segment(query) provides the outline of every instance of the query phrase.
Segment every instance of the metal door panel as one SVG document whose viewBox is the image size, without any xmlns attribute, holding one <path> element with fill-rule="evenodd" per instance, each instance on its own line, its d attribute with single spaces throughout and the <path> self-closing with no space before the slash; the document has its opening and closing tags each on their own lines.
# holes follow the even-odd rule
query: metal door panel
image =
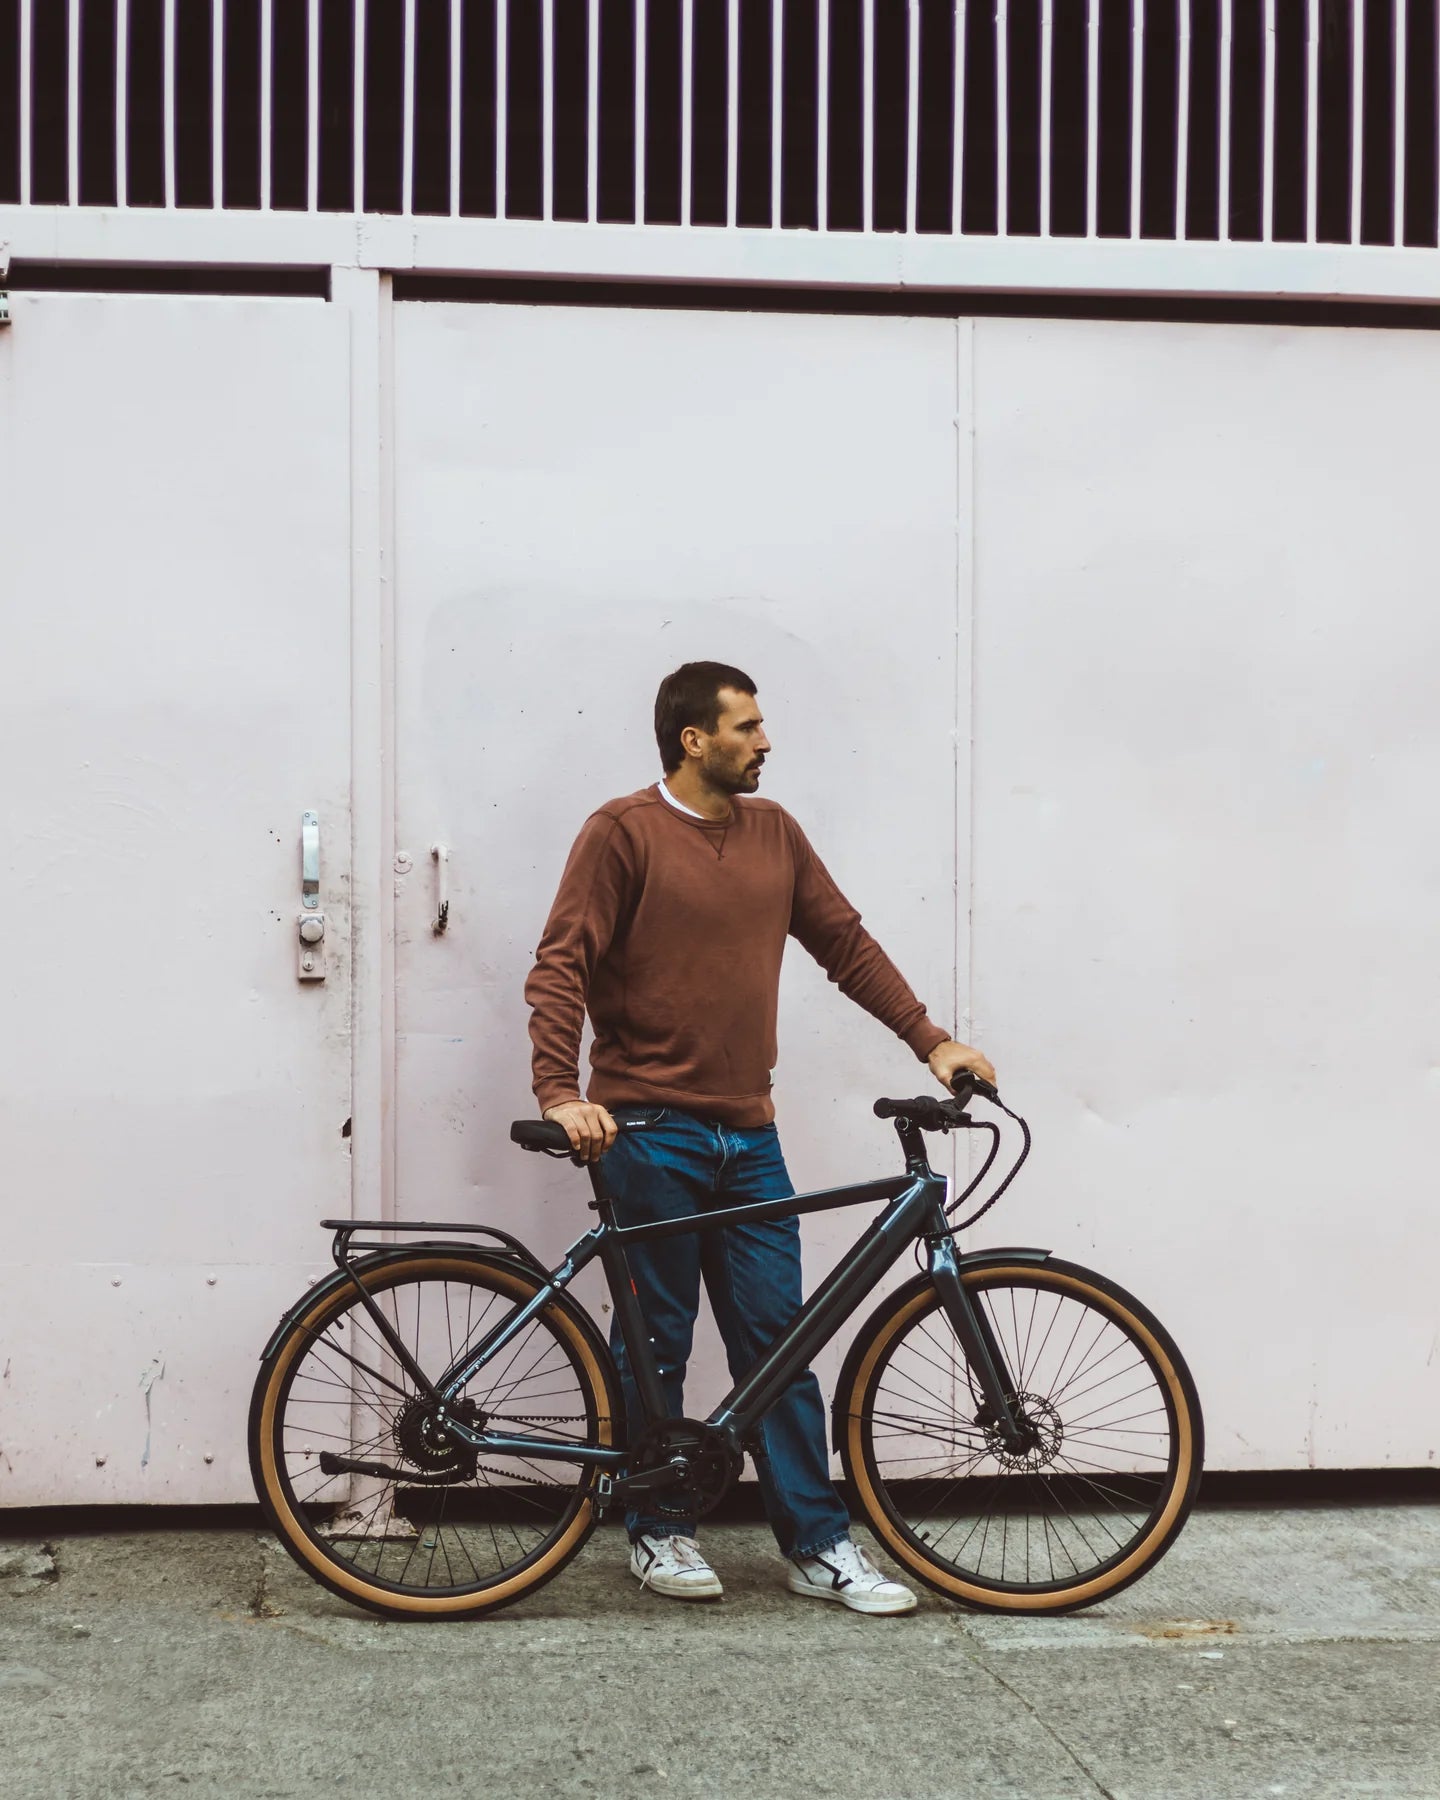
<svg viewBox="0 0 1440 1800">
<path fill-rule="evenodd" d="M 13 328 L 0 337 L 0 534 L 5 560 L 0 755 L 8 771 L 0 929 L 9 948 L 0 1086 L 9 1198 L 4 1256 L 15 1267 L 108 1264 L 175 1276 L 173 1316 L 137 1337 L 167 1357 L 168 1380 L 188 1380 L 194 1423 L 218 1456 L 200 1483 L 171 1484 L 157 1453 L 141 1471 L 138 1435 L 118 1445 L 103 1477 L 46 1410 L 8 1409 L 0 1501 L 247 1497 L 248 1485 L 227 1438 L 235 1416 L 217 1372 L 230 1358 L 245 1382 L 274 1308 L 217 1312 L 209 1290 L 178 1270 L 289 1266 L 323 1252 L 314 1221 L 349 1207 L 349 618 L 347 327 L 345 317 L 316 301 L 17 295 Z M 2 1314 L 14 1395 L 61 1392 L 84 1417 L 133 1402 L 141 1365 L 96 1351 L 62 1281 L 43 1331 L 34 1308 Z M 328 979 L 297 982 L 301 813 L 319 812 Z"/>
<path fill-rule="evenodd" d="M 588 1187 L 573 1170 L 518 1153 L 504 1135 L 511 1118 L 533 1114 L 523 984 L 570 843 L 590 809 L 659 775 L 650 715 L 659 678 L 691 657 L 734 661 L 754 677 L 775 748 L 763 791 L 787 805 L 938 1020 L 950 1026 L 956 1004 L 958 743 L 968 744 L 968 682 L 960 680 L 961 540 L 957 530 L 958 414 L 969 407 L 954 322 L 413 304 L 396 307 L 397 791 L 397 1201 L 400 1212 L 493 1217 L 552 1252 L 583 1228 Z M 901 1044 L 841 997 L 793 945 L 783 979 L 777 1109 L 792 1174 L 803 1187 L 891 1170 L 895 1140 L 868 1113 L 872 1099 L 931 1079 Z M 806 1220 L 812 1281 L 862 1224 L 857 1215 Z M 448 930 L 434 934 L 436 839 L 450 847 Z M 714 1344 L 697 1359 L 694 1404 L 722 1382 Z"/>
<path fill-rule="evenodd" d="M 1125 1282 L 1172 1327 L 1205 1397 L 1211 1464 L 1230 1468 L 1423 1466 L 1440 1450 L 1434 1271 L 1440 1258 L 1431 1174 L 1440 1156 L 1434 1025 L 1440 995 L 1433 919 L 1440 863 L 1430 822 L 1440 753 L 1440 614 L 1434 604 L 1435 340 L 1429 333 L 984 320 L 976 328 L 977 684 L 974 950 L 977 1012 L 1010 1091 L 1036 1118 L 1036 1156 L 995 1230 L 1068 1249 Z"/>
</svg>

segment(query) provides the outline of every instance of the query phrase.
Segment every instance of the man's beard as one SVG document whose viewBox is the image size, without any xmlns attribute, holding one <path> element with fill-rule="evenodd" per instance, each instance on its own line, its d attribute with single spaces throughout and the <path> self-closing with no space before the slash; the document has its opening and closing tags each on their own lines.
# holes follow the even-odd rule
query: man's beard
<svg viewBox="0 0 1440 1800">
<path fill-rule="evenodd" d="M 752 791 L 754 775 L 759 772 L 753 763 L 742 764 L 738 769 L 717 759 L 705 766 L 705 778 L 712 787 L 731 795 L 743 794 Z"/>
</svg>

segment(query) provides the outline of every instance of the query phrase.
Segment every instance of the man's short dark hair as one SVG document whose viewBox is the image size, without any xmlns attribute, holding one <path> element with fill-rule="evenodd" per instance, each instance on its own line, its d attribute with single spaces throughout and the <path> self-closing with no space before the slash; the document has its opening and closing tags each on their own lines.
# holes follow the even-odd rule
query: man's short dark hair
<svg viewBox="0 0 1440 1800">
<path fill-rule="evenodd" d="M 681 731 L 692 726 L 711 734 L 717 729 L 721 712 L 720 691 L 725 687 L 754 697 L 756 690 L 752 679 L 736 667 L 713 661 L 695 661 L 681 666 L 661 682 L 655 702 L 655 734 L 665 774 L 673 773 L 684 761 Z"/>
</svg>

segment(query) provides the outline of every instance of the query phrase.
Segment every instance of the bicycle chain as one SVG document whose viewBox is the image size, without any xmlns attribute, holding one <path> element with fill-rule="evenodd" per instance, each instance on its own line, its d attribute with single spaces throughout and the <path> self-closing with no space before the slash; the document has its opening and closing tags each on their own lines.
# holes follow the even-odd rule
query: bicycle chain
<svg viewBox="0 0 1440 1800">
<path fill-rule="evenodd" d="M 554 1482 L 548 1482 L 540 1478 L 523 1475 L 512 1470 L 502 1471 L 486 1464 L 477 1462 L 476 1469 L 506 1481 L 517 1481 L 534 1485 L 551 1486 L 560 1484 Z M 505 1423 L 515 1422 L 530 1425 L 554 1423 L 575 1423 L 577 1415 L 508 1415 Z"/>
</svg>

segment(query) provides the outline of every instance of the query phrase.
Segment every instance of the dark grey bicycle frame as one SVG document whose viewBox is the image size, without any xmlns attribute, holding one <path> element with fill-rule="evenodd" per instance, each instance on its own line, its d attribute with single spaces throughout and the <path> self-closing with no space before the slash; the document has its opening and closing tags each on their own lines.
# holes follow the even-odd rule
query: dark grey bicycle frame
<svg viewBox="0 0 1440 1800">
<path fill-rule="evenodd" d="M 744 1221 L 761 1221 L 882 1200 L 890 1202 L 776 1340 L 704 1421 L 740 1446 L 767 1410 L 824 1347 L 910 1245 L 923 1238 L 928 1245 L 930 1275 L 980 1386 L 997 1431 L 1007 1442 L 1022 1442 L 1011 1405 L 1014 1389 L 989 1322 L 965 1292 L 945 1205 L 946 1182 L 930 1170 L 919 1131 L 900 1120 L 900 1137 L 907 1156 L 907 1173 L 849 1186 L 715 1210 L 704 1214 L 639 1226 L 618 1227 L 597 1170 L 591 1170 L 600 1222 L 573 1245 L 539 1288 L 433 1382 L 428 1380 L 361 1285 L 359 1290 L 373 1319 L 421 1391 L 445 1408 L 486 1363 L 597 1257 L 601 1259 L 647 1424 L 666 1418 L 658 1369 L 624 1256 L 627 1244 L 715 1230 Z M 445 1417 L 446 1430 L 483 1453 L 622 1469 L 627 1450 L 470 1428 L 457 1418 Z"/>
</svg>

